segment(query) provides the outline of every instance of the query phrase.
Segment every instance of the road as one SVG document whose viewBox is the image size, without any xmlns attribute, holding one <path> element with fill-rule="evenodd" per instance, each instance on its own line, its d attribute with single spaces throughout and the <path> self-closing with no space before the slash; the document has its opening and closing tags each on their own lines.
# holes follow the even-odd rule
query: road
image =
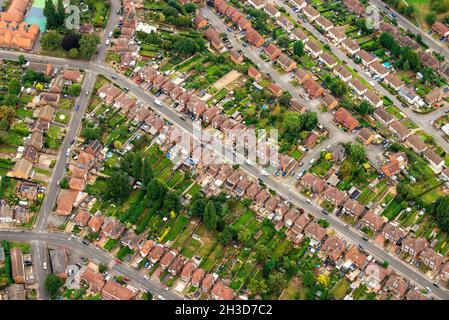
<svg viewBox="0 0 449 320">
<path fill-rule="evenodd" d="M 37 282 L 38 287 L 37 292 L 38 290 L 38 298 L 41 300 L 50 300 L 50 294 L 45 289 L 43 285 L 46 277 L 49 273 L 50 269 L 44 270 L 42 266 L 44 262 L 49 266 L 50 266 L 47 247 L 46 242 L 38 240 L 32 240 L 31 243 L 31 247 L 33 266 L 34 280 L 36 284 Z"/>
<path fill-rule="evenodd" d="M 108 22 L 106 27 L 103 31 L 101 38 L 101 43 L 97 53 L 92 60 L 97 63 L 103 62 L 107 50 L 107 46 L 105 44 L 106 40 L 109 39 L 109 33 L 115 29 L 118 24 L 120 16 L 117 11 L 121 9 L 121 0 L 109 0 L 110 6 L 109 10 L 110 10 L 108 18 Z"/>
<path fill-rule="evenodd" d="M 20 231 L 0 231 L 0 238 L 10 241 L 27 242 L 45 242 L 51 245 L 64 248 L 81 256 L 85 256 L 97 263 L 103 263 L 108 264 L 115 259 L 111 254 L 92 245 L 84 245 L 80 239 L 74 238 L 69 234 L 58 232 Z M 180 300 L 182 297 L 170 291 L 163 290 L 159 282 L 152 279 L 146 280 L 141 272 L 124 264 L 114 264 L 110 270 L 115 273 L 126 276 L 130 279 L 130 284 L 140 289 L 151 291 L 155 295 L 160 295 L 170 300 Z M 43 267 L 35 265 L 33 267 L 38 269 Z"/>
<path fill-rule="evenodd" d="M 60 61 L 58 58 L 42 57 L 29 54 L 24 54 L 25 58 L 33 61 L 45 59 L 55 65 L 66 64 L 70 67 L 75 67 L 88 69 L 101 74 L 110 80 L 115 82 L 121 86 L 130 88 L 130 91 L 138 98 L 144 101 L 154 110 L 158 112 L 182 129 L 192 132 L 192 122 L 180 120 L 182 116 L 168 107 L 159 107 L 154 102 L 154 97 L 144 90 L 131 80 L 117 73 L 111 69 L 98 64 L 73 60 Z M 334 229 L 351 241 L 355 243 L 361 243 L 361 234 L 358 230 L 344 228 L 344 223 L 334 216 L 325 215 L 316 207 L 307 203 L 305 197 L 289 186 L 281 183 L 270 177 L 263 177 L 262 179 L 267 186 L 272 189 L 277 191 L 279 195 L 289 200 L 294 204 L 303 208 L 318 219 L 324 218 L 328 220 Z M 432 281 L 419 272 L 396 257 L 387 253 L 384 248 L 377 245 L 371 242 L 364 242 L 363 247 L 378 260 L 388 262 L 390 266 L 419 286 L 424 287 L 432 287 Z M 238 159 L 241 164 L 241 168 L 257 179 L 261 176 L 259 169 L 244 162 L 244 159 Z M 433 288 L 433 294 L 438 298 L 446 300 L 449 299 L 449 293 L 442 289 Z M 9 58 L 16 59 L 22 53 L 16 53 L 9 51 L 7 55 L 9 60 Z M 222 154 L 222 149 L 215 149 L 217 153 Z M 116 75 L 118 79 L 112 80 L 111 75 Z M 226 154 L 232 154 L 231 150 Z M 228 159 L 230 162 L 234 159 Z"/>
</svg>

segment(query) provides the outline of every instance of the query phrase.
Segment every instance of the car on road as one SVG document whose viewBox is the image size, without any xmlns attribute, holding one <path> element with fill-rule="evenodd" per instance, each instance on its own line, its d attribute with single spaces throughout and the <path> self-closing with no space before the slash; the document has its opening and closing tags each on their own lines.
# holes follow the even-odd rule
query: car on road
<svg viewBox="0 0 449 320">
<path fill-rule="evenodd" d="M 344 228 L 349 229 L 349 225 L 348 224 L 344 224 Z"/>
<path fill-rule="evenodd" d="M 108 36 L 110 39 L 113 35 L 113 31 L 110 31 L 108 35 Z"/>
<path fill-rule="evenodd" d="M 70 154 L 70 148 L 68 148 L 66 152 L 66 156 L 69 156 Z"/>
<path fill-rule="evenodd" d="M 183 117 L 181 117 L 179 118 L 183 121 L 185 121 L 187 120 Z"/>
<path fill-rule="evenodd" d="M 44 270 L 47 270 L 47 263 L 45 262 L 43 262 L 43 266 L 42 264 Z"/>
<path fill-rule="evenodd" d="M 84 239 L 83 241 L 82 239 L 82 243 L 86 245 L 90 245 L 90 242 L 88 240 Z"/>
<path fill-rule="evenodd" d="M 431 288 L 427 286 L 425 289 L 430 293 L 431 292 L 432 292 Z"/>
<path fill-rule="evenodd" d="M 310 199 L 306 199 L 306 201 L 308 204 L 312 204 L 312 201 Z"/>
<path fill-rule="evenodd" d="M 439 287 L 438 283 L 434 282 L 433 281 L 433 286 L 435 286 L 436 288 L 440 288 Z"/>
<path fill-rule="evenodd" d="M 121 264 L 123 262 L 119 259 L 115 259 L 115 261 L 117 264 Z"/>
<path fill-rule="evenodd" d="M 126 283 L 127 282 L 130 280 L 128 277 L 124 277 L 123 279 Z"/>
<path fill-rule="evenodd" d="M 113 78 L 111 79 L 117 79 L 117 76 L 115 75 L 110 76 Z"/>
<path fill-rule="evenodd" d="M 79 107 L 81 106 L 77 105 L 76 104 L 75 111 L 77 111 L 81 108 Z"/>
<path fill-rule="evenodd" d="M 85 95 L 88 96 L 89 95 L 89 91 L 85 91 Z"/>
<path fill-rule="evenodd" d="M 110 43 L 110 41 L 108 38 L 105 42 L 105 44 L 107 47 Z"/>
<path fill-rule="evenodd" d="M 148 275 L 144 275 L 144 279 L 147 280 L 149 280 L 150 279 Z"/>
<path fill-rule="evenodd" d="M 368 241 L 370 239 L 365 235 L 363 235 L 362 238 L 364 241 Z"/>
<path fill-rule="evenodd" d="M 229 32 L 230 32 L 234 31 L 230 28 L 227 28 L 228 33 Z"/>
</svg>

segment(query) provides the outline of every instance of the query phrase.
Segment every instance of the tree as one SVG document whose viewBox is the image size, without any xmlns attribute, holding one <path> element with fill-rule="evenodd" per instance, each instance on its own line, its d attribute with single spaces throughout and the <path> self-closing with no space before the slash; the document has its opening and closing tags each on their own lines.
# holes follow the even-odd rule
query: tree
<svg viewBox="0 0 449 320">
<path fill-rule="evenodd" d="M 51 31 L 47 31 L 42 37 L 41 40 L 41 44 L 43 48 L 43 49 L 47 50 L 52 51 L 59 49 L 61 47 L 62 37 L 57 31 L 49 30 Z"/>
<path fill-rule="evenodd" d="M 347 148 L 347 152 L 348 154 L 350 159 L 355 163 L 361 163 L 365 161 L 366 154 L 366 150 L 364 146 L 360 143 L 351 143 Z"/>
<path fill-rule="evenodd" d="M 73 59 L 75 59 L 79 57 L 79 50 L 77 48 L 73 48 L 69 50 L 69 57 Z"/>
<path fill-rule="evenodd" d="M 433 207 L 433 211 L 432 212 L 435 217 L 437 223 L 440 228 L 447 232 L 449 231 L 449 196 L 443 196 L 438 198 L 432 207 Z"/>
<path fill-rule="evenodd" d="M 196 41 L 190 38 L 184 37 L 179 37 L 173 44 L 172 48 L 175 53 L 185 57 L 189 57 L 198 52 L 200 48 L 199 47 Z"/>
<path fill-rule="evenodd" d="M 252 278 L 249 283 L 248 286 L 249 289 L 252 295 L 262 295 L 267 293 L 268 291 L 268 287 L 264 279 L 260 279 Z"/>
<path fill-rule="evenodd" d="M 279 47 L 283 48 L 288 49 L 289 45 L 289 38 L 287 36 L 284 36 L 280 37 L 277 41 L 277 42 L 279 46 Z"/>
<path fill-rule="evenodd" d="M 284 118 L 283 124 L 285 131 L 285 138 L 291 143 L 295 142 L 297 140 L 302 129 L 302 124 L 301 115 L 297 112 L 287 112 Z"/>
<path fill-rule="evenodd" d="M 226 226 L 221 233 L 219 233 L 218 237 L 218 241 L 224 246 L 228 245 L 229 243 L 233 238 L 233 229 L 230 227 Z"/>
<path fill-rule="evenodd" d="M 65 11 L 62 0 L 58 0 L 55 15 L 55 19 L 56 27 L 62 27 L 64 26 L 65 16 Z"/>
<path fill-rule="evenodd" d="M 268 260 L 271 254 L 269 249 L 266 245 L 260 244 L 256 247 L 256 251 L 255 258 L 257 262 L 257 263 L 262 264 L 266 263 Z"/>
<path fill-rule="evenodd" d="M 142 167 L 142 173 L 141 178 L 142 176 L 142 183 L 145 185 L 143 186 L 147 186 L 150 181 L 154 178 L 154 173 L 152 167 L 151 161 L 150 161 L 149 157 L 146 157 L 143 162 Z"/>
<path fill-rule="evenodd" d="M 57 275 L 53 274 L 48 274 L 44 282 L 44 286 L 47 291 L 53 296 L 54 296 L 63 285 L 64 283 Z"/>
<path fill-rule="evenodd" d="M 13 78 L 9 81 L 8 86 L 8 93 L 14 95 L 18 95 L 20 92 L 21 86 L 19 80 L 15 78 Z"/>
<path fill-rule="evenodd" d="M 90 34 L 86 34 L 82 36 L 79 42 L 80 44 L 80 51 L 81 55 L 85 58 L 90 59 L 96 51 L 97 47 L 100 43 L 100 39 L 98 35 L 94 33 Z"/>
<path fill-rule="evenodd" d="M 146 291 L 143 295 L 143 299 L 146 300 L 153 300 L 153 295 L 150 291 Z"/>
<path fill-rule="evenodd" d="M 304 55 L 304 45 L 302 41 L 295 41 L 293 45 L 293 50 L 294 54 L 300 57 Z"/>
<path fill-rule="evenodd" d="M 433 25 L 435 22 L 437 17 L 435 13 L 433 12 L 430 13 L 425 16 L 425 19 L 429 26 Z"/>
<path fill-rule="evenodd" d="M 119 150 L 122 148 L 122 142 L 118 140 L 116 140 L 115 142 L 114 140 L 113 146 L 114 144 L 114 149 Z"/>
<path fill-rule="evenodd" d="M 197 5 L 194 3 L 186 3 L 184 6 L 185 9 L 187 13 L 191 13 L 195 12 L 196 8 L 197 10 Z"/>
<path fill-rule="evenodd" d="M 18 60 L 19 64 L 22 65 L 26 62 L 25 57 L 23 55 L 19 55 Z"/>
<path fill-rule="evenodd" d="M 251 233 L 248 229 L 242 229 L 237 233 L 237 237 L 240 242 L 246 246 L 249 246 L 250 243 L 249 243 L 252 238 Z"/>
<path fill-rule="evenodd" d="M 47 23 L 46 26 L 49 29 L 53 29 L 57 27 L 56 14 L 56 10 L 54 4 L 52 0 L 45 0 L 44 8 L 43 13 L 46 18 Z"/>
<path fill-rule="evenodd" d="M 79 42 L 81 37 L 82 36 L 78 33 L 70 32 L 64 36 L 62 40 L 61 45 L 64 50 L 69 51 L 74 48 L 78 49 L 80 46 Z"/>
<path fill-rule="evenodd" d="M 74 97 L 78 97 L 80 95 L 81 91 L 81 85 L 77 83 L 72 83 L 67 89 L 67 94 Z"/>
<path fill-rule="evenodd" d="M 107 184 L 105 192 L 105 198 L 119 203 L 123 202 L 127 198 L 131 191 L 131 189 L 128 177 L 126 173 L 121 171 L 114 171 L 111 176 Z"/>
<path fill-rule="evenodd" d="M 315 286 L 316 282 L 316 278 L 312 271 L 309 271 L 309 270 L 304 273 L 302 280 L 304 284 L 305 285 L 310 288 Z"/>
<path fill-rule="evenodd" d="M 100 262 L 98 269 L 99 272 L 101 273 L 105 273 L 108 269 L 108 268 L 107 264 L 101 263 Z"/>
<path fill-rule="evenodd" d="M 338 97 L 341 97 L 346 94 L 347 90 L 347 86 L 346 85 L 342 80 L 338 78 L 334 78 L 331 82 L 329 88 L 334 95 Z"/>
<path fill-rule="evenodd" d="M 147 187 L 147 199 L 148 199 L 150 203 L 155 201 L 159 199 L 163 199 L 166 195 L 167 194 L 167 190 L 165 186 L 156 179 L 152 179 L 154 180 L 151 180 Z"/>
<path fill-rule="evenodd" d="M 196 198 L 192 203 L 192 205 L 190 211 L 193 217 L 194 216 L 203 218 L 202 217 L 206 207 L 206 203 L 204 199 L 202 198 Z"/>
<path fill-rule="evenodd" d="M 136 179 L 140 180 L 142 177 L 142 169 L 143 163 L 142 156 L 140 152 L 136 152 L 134 155 L 133 161 L 132 164 L 132 170 L 131 175 Z"/>
<path fill-rule="evenodd" d="M 372 113 L 373 109 L 371 105 L 366 101 L 364 101 L 360 103 L 357 108 L 356 108 L 358 112 L 362 115 L 364 115 Z"/>
<path fill-rule="evenodd" d="M 205 225 L 208 230 L 215 230 L 217 226 L 217 221 L 218 219 L 215 206 L 212 201 L 209 201 L 206 206 L 204 211 L 203 218 Z"/>
<path fill-rule="evenodd" d="M 302 124 L 303 129 L 309 131 L 311 131 L 315 129 L 318 124 L 318 120 L 317 115 L 315 112 L 308 111 L 301 114 L 300 117 Z"/>
<path fill-rule="evenodd" d="M 274 296 L 278 296 L 286 286 L 287 282 L 283 274 L 279 272 L 274 272 L 276 273 L 271 273 L 268 278 L 268 285 L 269 289 Z"/>
</svg>

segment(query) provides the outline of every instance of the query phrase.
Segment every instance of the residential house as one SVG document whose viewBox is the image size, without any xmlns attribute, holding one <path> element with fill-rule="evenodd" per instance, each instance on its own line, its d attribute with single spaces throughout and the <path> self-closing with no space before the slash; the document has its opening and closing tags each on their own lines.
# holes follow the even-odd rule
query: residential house
<svg viewBox="0 0 449 320">
<path fill-rule="evenodd" d="M 333 42 L 338 44 L 345 40 L 346 39 L 346 35 L 344 29 L 341 27 L 337 27 L 333 26 L 335 27 L 330 28 L 328 32 L 328 35 L 330 39 L 332 39 Z"/>
<path fill-rule="evenodd" d="M 323 53 L 323 49 L 314 41 L 309 40 L 304 43 L 304 48 L 312 57 L 316 59 L 317 58 Z"/>
<path fill-rule="evenodd" d="M 233 300 L 235 295 L 234 290 L 229 287 L 225 285 L 221 282 L 217 282 L 214 286 L 211 293 L 212 298 L 216 300 Z"/>
<path fill-rule="evenodd" d="M 89 290 L 93 292 L 100 292 L 103 287 L 104 287 L 105 283 L 104 276 L 100 273 L 95 271 L 89 267 L 87 267 L 83 273 L 81 275 L 80 280 L 83 281 L 89 285 Z"/>
<path fill-rule="evenodd" d="M 360 130 L 358 134 L 358 138 L 361 140 L 364 145 L 369 145 L 374 140 L 375 136 L 372 130 L 368 128 L 365 127 Z"/>
<path fill-rule="evenodd" d="M 20 179 L 26 180 L 30 178 L 31 171 L 33 166 L 31 162 L 27 160 L 22 158 L 17 161 L 11 171 L 7 173 L 7 176 L 15 178 Z"/>
<path fill-rule="evenodd" d="M 168 269 L 168 271 L 172 276 L 176 276 L 179 272 L 180 273 L 185 263 L 186 259 L 186 258 L 181 255 L 178 255 Z"/>
<path fill-rule="evenodd" d="M 319 60 L 323 62 L 327 67 L 331 69 L 335 67 L 337 64 L 337 62 L 333 59 L 331 55 L 327 53 L 323 53 L 320 57 Z"/>
<path fill-rule="evenodd" d="M 275 45 L 271 43 L 263 50 L 268 57 L 272 61 L 278 58 L 282 53 L 282 51 Z"/>
<path fill-rule="evenodd" d="M 87 226 L 91 217 L 90 213 L 86 210 L 84 209 L 80 209 L 76 215 L 74 219 L 74 221 L 77 226 L 81 228 L 83 228 Z"/>
<path fill-rule="evenodd" d="M 272 18 L 277 18 L 281 16 L 281 13 L 277 10 L 275 6 L 270 3 L 266 3 L 263 10 Z"/>
<path fill-rule="evenodd" d="M 239 53 L 238 51 L 234 50 L 230 52 L 230 57 L 233 62 L 238 65 L 243 63 L 244 59 L 244 56 Z"/>
<path fill-rule="evenodd" d="M 200 268 L 199 268 L 194 271 L 192 276 L 191 281 L 192 286 L 197 287 L 199 287 L 202 281 L 205 276 L 205 272 L 204 269 Z"/>
<path fill-rule="evenodd" d="M 270 92 L 271 91 L 276 97 L 278 97 L 282 96 L 283 92 L 282 88 L 276 84 L 275 83 L 271 83 L 268 88 Z"/>
<path fill-rule="evenodd" d="M 112 239 L 118 239 L 125 230 L 125 227 L 119 221 L 115 220 L 111 220 L 102 230 L 102 233 L 106 236 Z"/>
<path fill-rule="evenodd" d="M 361 125 L 360 124 L 358 120 L 352 116 L 352 115 L 349 111 L 342 107 L 340 107 L 337 111 L 334 116 L 335 121 L 338 123 L 342 124 L 347 130 L 351 132 Z"/>
<path fill-rule="evenodd" d="M 343 211 L 344 213 L 355 217 L 358 218 L 362 216 L 365 210 L 365 207 L 356 200 L 350 198 L 346 200 L 343 206 Z"/>
<path fill-rule="evenodd" d="M 362 60 L 361 61 L 364 66 L 367 67 L 372 63 L 378 60 L 378 57 L 373 55 L 370 53 L 369 53 L 363 49 L 361 49 L 356 53 L 356 57 L 357 57 Z"/>
<path fill-rule="evenodd" d="M 327 233 L 326 229 L 322 227 L 318 224 L 314 222 L 310 222 L 305 228 L 304 231 L 305 235 L 309 237 L 313 240 L 317 242 L 321 242 L 323 240 Z"/>
<path fill-rule="evenodd" d="M 392 243 L 396 243 L 400 240 L 405 237 L 406 233 L 406 232 L 395 223 L 391 222 L 388 222 L 382 230 L 382 235 L 384 239 L 389 241 Z"/>
<path fill-rule="evenodd" d="M 322 16 L 319 16 L 315 21 L 316 24 L 322 29 L 327 32 L 328 31 L 333 27 L 333 25 L 331 21 L 330 21 L 326 18 Z"/>
<path fill-rule="evenodd" d="M 439 271 L 441 267 L 442 267 L 444 262 L 444 258 L 440 253 L 436 253 L 433 248 L 426 248 L 419 254 L 419 258 L 422 263 L 430 269 L 434 271 Z"/>
<path fill-rule="evenodd" d="M 309 38 L 302 30 L 298 28 L 294 28 L 291 32 L 290 35 L 293 40 L 298 40 L 304 43 L 308 41 L 309 39 Z"/>
<path fill-rule="evenodd" d="M 150 252 L 149 255 L 149 259 L 152 264 L 155 264 L 161 259 L 165 252 L 165 250 L 164 246 L 160 244 L 156 244 Z"/>
<path fill-rule="evenodd" d="M 309 21 L 315 21 L 320 15 L 318 11 L 313 7 L 310 5 L 306 5 L 302 10 L 302 11 L 306 17 Z"/>
<path fill-rule="evenodd" d="M 261 74 L 255 67 L 251 66 L 248 69 L 248 76 L 256 81 L 258 81 L 260 80 L 262 76 Z"/>
<path fill-rule="evenodd" d="M 394 117 L 384 109 L 383 108 L 379 108 L 374 111 L 374 118 L 380 122 L 383 126 L 387 127 L 394 121 Z"/>
<path fill-rule="evenodd" d="M 363 96 L 365 100 L 369 102 L 374 108 L 378 108 L 382 106 L 383 105 L 383 101 L 379 96 L 377 93 L 372 90 L 367 90 L 364 94 Z"/>
<path fill-rule="evenodd" d="M 253 28 L 251 27 L 246 30 L 246 32 L 245 37 L 250 44 L 255 47 L 260 47 L 265 43 L 265 39 Z"/>
<path fill-rule="evenodd" d="M 370 229 L 375 232 L 380 230 L 384 223 L 385 222 L 383 218 L 379 215 L 375 214 L 371 211 L 369 210 L 363 217 L 361 220 L 364 226 Z"/>
<path fill-rule="evenodd" d="M 412 132 L 400 122 L 396 120 L 397 121 L 393 121 L 389 126 L 390 131 L 392 131 L 395 136 L 401 141 L 405 141 L 406 138 L 410 136 Z"/>
<path fill-rule="evenodd" d="M 216 274 L 212 274 L 208 273 L 210 274 L 206 274 L 202 281 L 201 288 L 203 292 L 207 292 L 211 290 L 214 284 L 217 280 L 218 279 L 218 275 Z"/>
<path fill-rule="evenodd" d="M 345 251 L 346 246 L 345 242 L 335 235 L 330 235 L 325 241 L 322 246 L 322 250 L 334 261 L 336 261 L 342 256 Z"/>
<path fill-rule="evenodd" d="M 309 172 L 308 172 L 301 178 L 300 182 L 303 187 L 309 189 L 311 189 L 313 193 L 320 193 L 323 191 L 326 184 L 324 180 L 318 177 L 317 177 Z"/>
<path fill-rule="evenodd" d="M 10 250 L 11 272 L 12 278 L 16 284 L 25 284 L 25 276 L 24 261 L 22 251 L 19 247 L 11 247 Z"/>
<path fill-rule="evenodd" d="M 278 56 L 277 62 L 285 72 L 290 72 L 294 70 L 296 68 L 297 64 L 294 60 L 290 59 L 287 55 L 282 53 L 279 57 Z"/>
<path fill-rule="evenodd" d="M 342 81 L 347 82 L 351 80 L 352 78 L 352 73 L 346 69 L 343 65 L 336 65 L 334 69 L 334 74 L 338 76 Z"/>
<path fill-rule="evenodd" d="M 103 300 L 131 300 L 134 298 L 135 294 L 134 292 L 127 288 L 112 280 L 108 280 L 102 289 L 101 295 Z"/>
<path fill-rule="evenodd" d="M 408 136 L 405 142 L 405 145 L 409 147 L 415 152 L 419 154 L 421 154 L 425 151 L 426 151 L 428 147 L 426 143 L 422 140 L 422 138 L 415 134 Z"/>
<path fill-rule="evenodd" d="M 404 82 L 398 78 L 395 74 L 391 73 L 387 75 L 386 75 L 384 79 L 384 82 L 396 91 L 397 91 L 402 87 L 404 86 Z"/>
<path fill-rule="evenodd" d="M 431 30 L 436 33 L 440 36 L 444 37 L 448 37 L 449 35 L 449 27 L 443 23 L 439 21 L 436 21 L 432 26 Z"/>
<path fill-rule="evenodd" d="M 406 280 L 401 277 L 397 275 L 392 275 L 387 281 L 384 286 L 383 290 L 387 292 L 391 292 L 396 298 L 401 298 L 404 296 L 410 285 Z"/>
<path fill-rule="evenodd" d="M 353 245 L 348 251 L 344 257 L 348 260 L 359 269 L 363 269 L 364 266 L 367 260 L 367 256 L 358 249 L 356 245 Z"/>
<path fill-rule="evenodd" d="M 334 206 L 338 207 L 343 204 L 346 199 L 347 196 L 345 192 L 341 191 L 336 188 L 332 186 L 328 186 L 323 195 L 324 200 L 326 200 L 333 204 Z"/>
<path fill-rule="evenodd" d="M 301 68 L 297 68 L 295 72 L 295 78 L 298 82 L 300 84 L 304 84 L 304 83 L 306 80 L 311 79 L 311 74 L 307 72 L 303 69 Z"/>
<path fill-rule="evenodd" d="M 431 149 L 428 149 L 423 152 L 423 156 L 428 162 L 432 170 L 437 174 L 441 173 L 444 167 L 445 162 L 444 161 L 436 152 Z"/>
<path fill-rule="evenodd" d="M 304 89 L 308 95 L 310 99 L 314 99 L 319 97 L 320 96 L 324 93 L 324 88 L 315 81 L 315 80 L 312 79 L 308 79 L 304 81 L 303 85 Z"/>
<path fill-rule="evenodd" d="M 427 241 L 425 238 L 419 237 L 415 238 L 410 235 L 403 240 L 401 248 L 401 251 L 407 253 L 413 257 L 417 257 L 427 246 Z"/>
<path fill-rule="evenodd" d="M 348 52 L 350 54 L 348 55 L 354 56 L 360 49 L 360 47 L 356 41 L 352 39 L 348 38 L 347 38 L 343 40 L 341 44 L 344 50 Z"/>
<path fill-rule="evenodd" d="M 350 86 L 353 91 L 354 89 L 354 92 L 360 96 L 361 96 L 366 93 L 366 92 L 368 89 L 360 80 L 356 78 L 353 78 L 348 82 L 349 88 Z"/>
</svg>

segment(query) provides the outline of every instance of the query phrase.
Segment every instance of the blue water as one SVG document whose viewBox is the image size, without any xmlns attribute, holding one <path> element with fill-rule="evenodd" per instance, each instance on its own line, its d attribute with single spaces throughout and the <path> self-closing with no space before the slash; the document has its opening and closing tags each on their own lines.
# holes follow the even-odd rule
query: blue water
<svg viewBox="0 0 449 320">
<path fill-rule="evenodd" d="M 46 18 L 43 13 L 43 8 L 31 7 L 28 11 L 25 17 L 24 21 L 30 24 L 36 24 L 39 26 L 41 33 L 45 32 L 46 28 Z"/>
<path fill-rule="evenodd" d="M 390 68 L 391 66 L 390 62 L 387 61 L 382 64 L 387 68 Z"/>
</svg>

